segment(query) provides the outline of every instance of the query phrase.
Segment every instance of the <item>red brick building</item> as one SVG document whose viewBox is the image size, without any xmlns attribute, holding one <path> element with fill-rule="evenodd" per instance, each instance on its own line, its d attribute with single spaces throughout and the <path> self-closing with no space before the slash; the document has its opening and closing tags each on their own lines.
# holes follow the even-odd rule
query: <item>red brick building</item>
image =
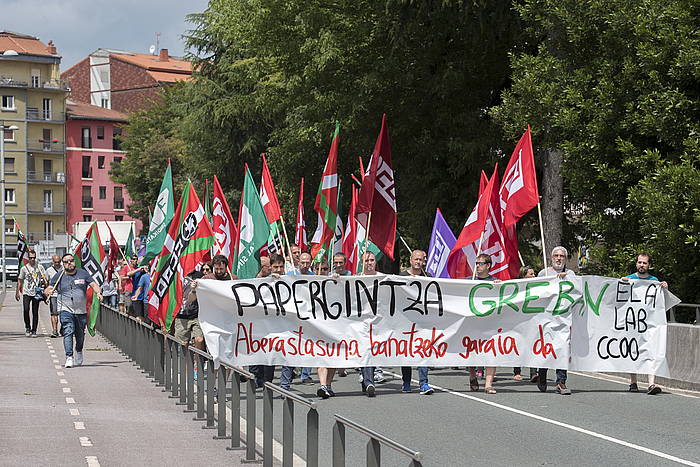
<svg viewBox="0 0 700 467">
<path fill-rule="evenodd" d="M 157 99 L 160 88 L 166 85 L 189 79 L 192 73 L 191 63 L 178 58 L 169 56 L 167 49 L 161 49 L 159 55 L 152 55 L 105 49 L 99 49 L 62 73 L 61 77 L 66 80 L 71 90 L 70 98 L 73 102 L 90 104 L 127 113 L 146 108 L 151 100 Z"/>
<path fill-rule="evenodd" d="M 97 220 L 112 221 L 136 221 L 136 233 L 142 230 L 142 222 L 129 216 L 127 208 L 131 201 L 125 187 L 112 181 L 109 172 L 112 166 L 119 163 L 126 155 L 120 149 L 117 137 L 121 132 L 120 125 L 126 123 L 128 117 L 121 112 L 87 104 L 68 101 L 67 106 L 66 135 L 66 190 L 67 194 L 66 213 L 66 224 L 68 233 L 74 233 L 74 225 L 78 222 L 85 222 Z"/>
</svg>

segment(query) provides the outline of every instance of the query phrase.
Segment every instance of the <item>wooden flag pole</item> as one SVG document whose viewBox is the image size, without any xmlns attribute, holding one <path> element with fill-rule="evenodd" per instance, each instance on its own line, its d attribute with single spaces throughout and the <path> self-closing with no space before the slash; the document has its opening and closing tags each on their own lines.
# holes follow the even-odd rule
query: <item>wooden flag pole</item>
<svg viewBox="0 0 700 467">
<path fill-rule="evenodd" d="M 476 257 L 475 262 L 473 269 L 473 273 L 472 280 L 475 280 L 476 274 L 476 260 L 481 253 L 482 244 L 483 238 L 485 232 L 485 228 L 481 233 L 480 237 L 479 244 Z"/>
<path fill-rule="evenodd" d="M 367 251 L 367 248 L 369 240 L 370 231 L 372 216 L 372 211 L 370 211 L 368 217 L 368 218 L 365 241 L 364 249 L 361 256 L 360 257 L 361 267 L 361 271 L 360 275 L 364 275 L 365 271 L 364 264 L 364 256 Z"/>
<path fill-rule="evenodd" d="M 541 208 L 539 201 L 537 205 L 538 211 L 539 222 L 541 237 L 542 244 L 543 264 L 543 270 L 546 271 L 547 267 L 547 259 L 546 255 L 547 251 L 546 251 L 544 235 Z"/>
<path fill-rule="evenodd" d="M 63 267 L 54 287 L 54 290 L 56 290 L 65 271 L 65 267 Z M 45 300 L 45 303 L 49 303 L 51 295 L 48 295 Z M 53 290 L 52 293 L 53 295 Z"/>
</svg>

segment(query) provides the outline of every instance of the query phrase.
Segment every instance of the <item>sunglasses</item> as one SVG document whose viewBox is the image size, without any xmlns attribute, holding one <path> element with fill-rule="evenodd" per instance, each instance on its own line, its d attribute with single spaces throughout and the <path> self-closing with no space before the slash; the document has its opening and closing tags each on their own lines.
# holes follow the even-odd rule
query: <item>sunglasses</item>
<svg viewBox="0 0 700 467">
<path fill-rule="evenodd" d="M 480 262 L 478 261 L 474 264 L 479 265 L 490 265 L 490 263 L 486 262 Z"/>
<path fill-rule="evenodd" d="M 67 260 L 62 260 L 62 263 L 75 263 L 75 260 L 74 259 L 71 259 Z"/>
</svg>

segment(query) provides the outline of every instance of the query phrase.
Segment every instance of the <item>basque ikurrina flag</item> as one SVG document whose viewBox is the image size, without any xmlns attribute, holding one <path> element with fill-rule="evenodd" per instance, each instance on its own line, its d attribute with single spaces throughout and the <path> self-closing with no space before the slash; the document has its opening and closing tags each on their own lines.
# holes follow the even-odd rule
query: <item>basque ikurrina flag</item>
<svg viewBox="0 0 700 467">
<path fill-rule="evenodd" d="M 88 272 L 99 286 L 102 287 L 105 281 L 105 269 L 107 265 L 107 258 L 100 238 L 96 222 L 93 222 L 86 234 L 86 237 L 80 243 L 74 252 L 74 256 L 77 268 L 81 268 Z M 91 336 L 95 336 L 95 326 L 100 308 L 99 302 L 94 295 L 92 288 L 88 287 L 86 294 L 87 326 L 89 332 Z"/>
<path fill-rule="evenodd" d="M 161 324 L 166 330 L 170 330 L 174 318 L 181 306 L 183 294 L 183 279 L 188 274 L 209 254 L 214 242 L 214 237 L 211 226 L 190 180 L 186 184 L 166 236 L 162 251 L 156 258 L 151 289 L 148 295 L 148 316 L 153 322 Z"/>
<path fill-rule="evenodd" d="M 312 240 L 312 246 L 311 253 L 315 262 L 320 262 L 324 256 L 328 253 L 335 235 L 337 215 L 338 187 L 337 162 L 339 141 L 339 124 L 337 121 L 333 137 L 331 146 L 324 170 L 318 190 L 314 208 L 318 215 L 317 227 Z"/>
</svg>

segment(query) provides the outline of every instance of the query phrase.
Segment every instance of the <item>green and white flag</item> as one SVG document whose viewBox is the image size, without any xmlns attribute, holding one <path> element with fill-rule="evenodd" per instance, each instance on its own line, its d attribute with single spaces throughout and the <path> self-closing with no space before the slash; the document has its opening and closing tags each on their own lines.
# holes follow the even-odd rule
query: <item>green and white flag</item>
<svg viewBox="0 0 700 467">
<path fill-rule="evenodd" d="M 129 258 L 133 257 L 136 253 L 134 242 L 134 234 L 133 225 L 132 223 L 127 241 L 126 240 L 125 251 L 124 257 Z"/>
<path fill-rule="evenodd" d="M 150 223 L 148 235 L 146 239 L 146 253 L 140 265 L 146 265 L 154 258 L 160 254 L 167 234 L 169 224 L 174 215 L 174 203 L 171 166 L 169 162 L 161 185 L 159 194 Z"/>
<path fill-rule="evenodd" d="M 238 254 L 236 263 L 235 274 L 242 279 L 255 278 L 260 269 L 259 250 L 264 246 L 268 239 L 269 233 L 269 224 L 253 178 L 246 163 L 245 172 L 245 179 L 239 215 L 239 239 L 237 248 Z"/>
</svg>

